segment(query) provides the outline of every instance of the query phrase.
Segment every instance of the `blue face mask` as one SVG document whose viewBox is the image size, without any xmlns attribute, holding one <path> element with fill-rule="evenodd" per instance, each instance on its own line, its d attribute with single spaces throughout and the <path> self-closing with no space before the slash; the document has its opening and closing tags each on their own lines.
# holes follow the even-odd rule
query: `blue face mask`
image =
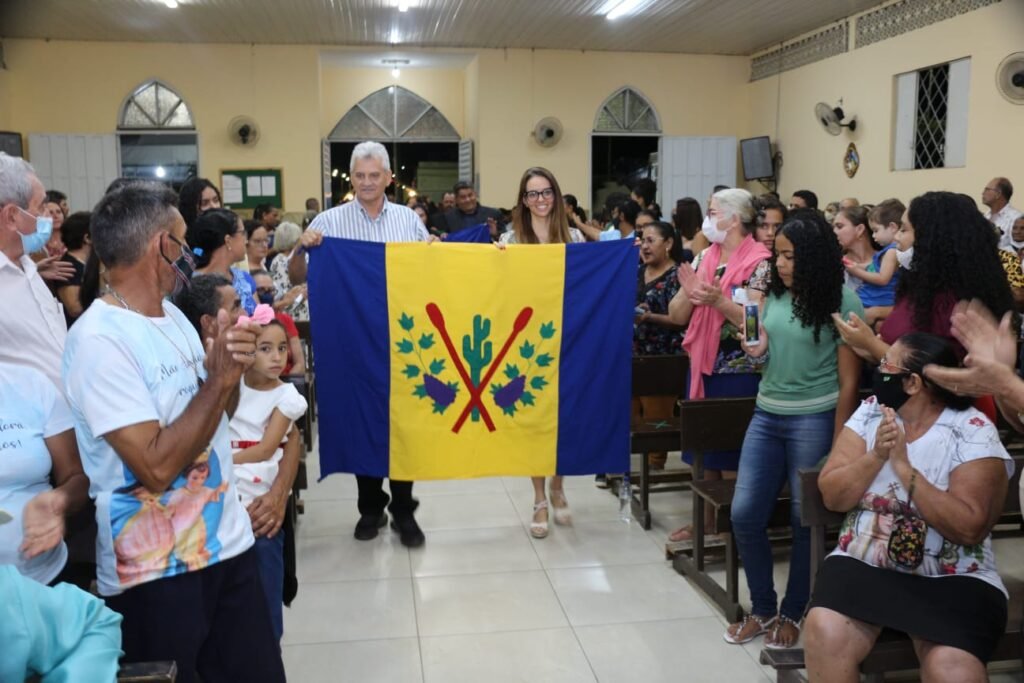
<svg viewBox="0 0 1024 683">
<path fill-rule="evenodd" d="M 36 231 L 28 235 L 21 234 L 24 252 L 30 254 L 42 251 L 52 235 L 53 222 L 52 218 L 45 216 L 36 216 L 21 207 L 16 207 L 21 211 L 36 220 Z"/>
</svg>

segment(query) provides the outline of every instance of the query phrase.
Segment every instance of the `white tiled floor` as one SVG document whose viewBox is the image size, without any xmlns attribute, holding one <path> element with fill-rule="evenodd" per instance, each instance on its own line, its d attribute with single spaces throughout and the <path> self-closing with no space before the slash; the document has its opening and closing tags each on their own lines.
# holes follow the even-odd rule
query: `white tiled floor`
<svg viewBox="0 0 1024 683">
<path fill-rule="evenodd" d="M 648 531 L 618 521 L 618 501 L 606 491 L 595 489 L 591 476 L 567 479 L 565 485 L 576 523 L 571 527 L 553 526 L 549 538 L 535 541 L 528 536 L 533 491 L 525 478 L 416 483 L 415 494 L 421 501 L 417 517 L 427 536 L 425 547 L 408 551 L 389 528 L 371 542 L 358 542 L 351 536 L 357 518 L 355 481 L 351 475 L 334 475 L 319 483 L 316 450 L 308 459 L 310 487 L 304 494 L 306 512 L 300 519 L 297 542 L 299 596 L 285 614 L 284 658 L 289 680 L 307 683 L 326 681 L 460 683 L 519 681 L 529 683 L 702 681 L 752 683 L 774 680 L 757 662 L 760 642 L 743 647 L 730 646 L 720 638 L 726 621 L 663 557 L 666 533 L 689 520 L 690 494 L 671 493 L 652 497 L 654 528 Z M 1019 671 L 992 676 L 999 683 L 1024 680 Z M 783 587 L 787 568 L 781 561 L 775 574 Z"/>
</svg>

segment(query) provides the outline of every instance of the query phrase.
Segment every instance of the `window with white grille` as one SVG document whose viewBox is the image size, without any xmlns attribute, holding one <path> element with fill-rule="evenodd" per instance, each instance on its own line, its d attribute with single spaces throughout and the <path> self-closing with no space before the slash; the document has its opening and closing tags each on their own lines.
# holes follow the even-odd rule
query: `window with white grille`
<svg viewBox="0 0 1024 683">
<path fill-rule="evenodd" d="M 966 58 L 898 75 L 896 79 L 896 123 L 894 139 L 893 170 L 916 170 L 965 166 L 966 160 L 967 121 L 969 91 L 970 59 Z"/>
</svg>

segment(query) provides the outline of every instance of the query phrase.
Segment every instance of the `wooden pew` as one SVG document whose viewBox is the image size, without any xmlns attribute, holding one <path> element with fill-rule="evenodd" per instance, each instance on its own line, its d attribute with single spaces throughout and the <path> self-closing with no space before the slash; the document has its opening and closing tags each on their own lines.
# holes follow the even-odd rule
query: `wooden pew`
<svg viewBox="0 0 1024 683">
<path fill-rule="evenodd" d="M 812 595 L 816 574 L 829 552 L 827 540 L 835 537 L 834 532 L 842 523 L 846 515 L 826 509 L 818 484 L 819 469 L 800 471 L 802 492 L 801 523 L 811 529 L 811 587 Z M 916 670 L 919 665 L 911 640 L 907 635 L 885 629 L 860 668 L 867 683 L 882 683 L 886 672 Z M 1024 606 L 1024 586 L 1005 582 L 1010 595 L 1007 627 L 992 658 L 992 662 L 1020 660 L 1022 656 L 1022 610 Z M 760 662 L 775 669 L 778 683 L 794 683 L 807 680 L 800 671 L 805 668 L 804 649 L 773 650 L 763 648 L 760 655 Z M 1024 463 L 1024 455 L 1017 451 L 1012 453 L 1016 467 L 1008 488 L 1001 518 L 997 525 L 1010 524 L 1021 525 L 1021 511 L 1018 488 Z"/>
<path fill-rule="evenodd" d="M 644 529 L 651 529 L 651 518 L 649 502 L 650 494 L 687 490 L 690 473 L 686 471 L 651 473 L 647 453 L 678 450 L 680 442 L 679 422 L 672 418 L 661 421 L 638 420 L 631 423 L 630 453 L 641 453 L 639 472 L 630 472 L 632 509 L 633 516 Z M 685 379 L 689 369 L 688 355 L 662 355 L 658 356 L 634 356 L 632 366 L 632 382 L 631 397 L 636 398 L 642 396 L 669 396 L 682 397 L 685 387 Z M 609 474 L 610 489 L 617 495 L 622 482 L 621 475 Z"/>
<path fill-rule="evenodd" d="M 738 601 L 738 579 L 739 557 L 731 531 L 730 514 L 736 480 L 721 480 L 709 481 L 704 479 L 703 455 L 707 451 L 740 450 L 755 407 L 755 397 L 741 398 L 723 398 L 681 401 L 680 409 L 681 448 L 693 453 L 692 475 L 693 507 L 692 523 L 694 534 L 692 551 L 675 553 L 672 559 L 674 568 L 694 582 L 723 612 L 729 621 L 737 621 L 743 616 L 743 610 Z M 715 512 L 715 532 L 726 535 L 725 544 L 726 584 L 725 589 L 706 573 L 707 552 L 704 530 L 705 516 L 704 501 L 709 503 Z M 784 491 L 770 518 L 769 527 L 788 527 L 790 499 Z"/>
</svg>

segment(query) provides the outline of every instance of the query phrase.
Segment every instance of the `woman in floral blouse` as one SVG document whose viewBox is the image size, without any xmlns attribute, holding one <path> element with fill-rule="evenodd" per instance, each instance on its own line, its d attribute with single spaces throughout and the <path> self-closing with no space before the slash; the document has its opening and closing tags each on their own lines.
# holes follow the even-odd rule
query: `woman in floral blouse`
<svg viewBox="0 0 1024 683">
<path fill-rule="evenodd" d="M 681 241 L 670 223 L 660 222 L 647 223 L 641 234 L 641 261 L 638 274 L 636 321 L 634 329 L 633 355 L 677 355 L 682 353 L 682 326 L 672 322 L 668 315 L 668 305 L 680 287 L 676 269 L 684 256 Z M 671 420 L 676 396 L 645 396 L 634 400 L 633 415 L 648 421 Z M 667 453 L 649 453 L 649 463 L 656 469 L 664 469 Z"/>
</svg>

